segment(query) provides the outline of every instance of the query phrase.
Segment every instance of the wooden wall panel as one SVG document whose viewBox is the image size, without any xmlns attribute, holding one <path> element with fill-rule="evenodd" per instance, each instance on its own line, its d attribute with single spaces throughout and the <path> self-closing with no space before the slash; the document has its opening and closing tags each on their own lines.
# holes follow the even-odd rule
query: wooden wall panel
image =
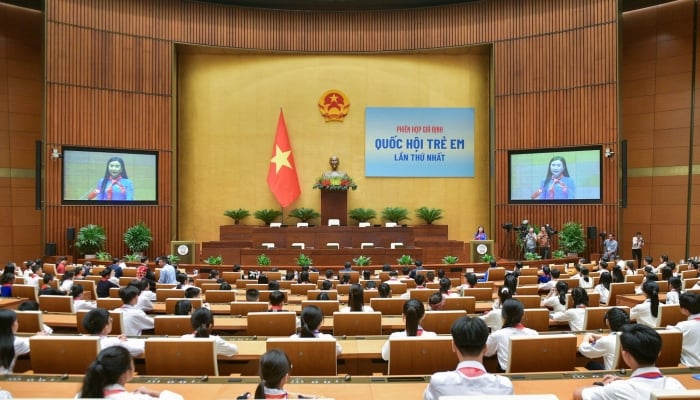
<svg viewBox="0 0 700 400">
<path fill-rule="evenodd" d="M 175 149 L 171 124 L 173 117 L 173 43 L 184 43 L 266 51 L 302 52 L 379 52 L 436 49 L 494 43 L 495 114 L 494 135 L 495 226 L 527 216 L 532 222 L 559 224 L 573 219 L 587 225 L 616 227 L 618 215 L 618 169 L 607 165 L 604 170 L 605 201 L 603 205 L 510 206 L 507 201 L 507 150 L 516 148 L 549 147 L 590 144 L 614 145 L 617 141 L 617 0 L 522 1 L 518 0 L 485 1 L 451 6 L 409 10 L 346 13 L 263 10 L 221 6 L 188 1 L 148 0 L 55 0 L 46 3 L 47 31 L 47 144 L 76 143 L 93 146 L 118 145 L 122 147 L 155 148 L 161 151 L 161 206 L 124 209 L 105 207 L 61 207 L 54 188 L 47 197 L 46 239 L 62 236 L 65 227 L 95 222 L 107 225 L 115 237 L 127 220 L 141 219 L 158 230 L 156 248 L 162 251 L 175 230 L 170 222 L 176 205 L 170 196 L 175 190 L 171 183 L 170 159 Z M 46 186 L 60 185 L 60 175 L 49 165 L 46 172 Z M 118 241 L 111 238 L 109 246 L 118 246 Z"/>
</svg>

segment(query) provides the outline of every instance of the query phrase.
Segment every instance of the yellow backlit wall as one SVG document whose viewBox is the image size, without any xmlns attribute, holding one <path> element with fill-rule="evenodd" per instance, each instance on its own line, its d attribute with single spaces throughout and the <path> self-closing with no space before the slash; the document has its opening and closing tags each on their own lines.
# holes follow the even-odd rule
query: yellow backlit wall
<svg viewBox="0 0 700 400">
<path fill-rule="evenodd" d="M 355 179 L 359 189 L 349 192 L 348 208 L 362 207 L 375 209 L 378 213 L 386 206 L 401 206 L 410 209 L 410 224 L 424 223 L 412 215 L 414 209 L 425 206 L 444 209 L 445 218 L 437 223 L 450 225 L 450 239 L 470 240 L 477 225 L 488 225 L 491 218 L 489 183 L 489 51 L 476 52 L 467 48 L 447 53 L 424 53 L 357 55 L 321 55 L 229 53 L 181 47 L 178 59 L 177 116 L 177 148 L 178 238 L 199 241 L 218 240 L 218 226 L 234 222 L 223 215 L 224 209 L 247 208 L 251 213 L 262 208 L 280 208 L 266 185 L 266 177 L 280 108 L 283 109 L 297 167 L 302 193 L 298 200 L 284 210 L 285 223 L 294 224 L 296 219 L 285 217 L 292 208 L 310 207 L 320 211 L 320 193 L 312 188 L 314 181 L 328 166 L 328 157 L 336 154 L 341 160 L 340 168 Z M 475 144 L 475 178 L 364 178 L 364 109 L 369 106 L 400 107 L 472 107 L 476 109 Z M 330 89 L 342 90 L 348 97 L 352 106 L 344 122 L 325 122 L 318 110 L 317 103 L 322 93 Z M 249 217 L 244 224 L 262 224 L 259 220 Z"/>
</svg>

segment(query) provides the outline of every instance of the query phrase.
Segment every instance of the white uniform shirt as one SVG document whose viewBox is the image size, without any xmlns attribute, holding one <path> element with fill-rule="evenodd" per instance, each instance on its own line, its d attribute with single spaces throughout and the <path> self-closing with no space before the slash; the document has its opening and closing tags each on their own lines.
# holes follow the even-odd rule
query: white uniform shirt
<svg viewBox="0 0 700 400">
<path fill-rule="evenodd" d="M 585 308 L 570 308 L 563 312 L 556 312 L 552 315 L 552 319 L 558 321 L 569 321 L 569 326 L 571 331 L 584 331 Z"/>
<path fill-rule="evenodd" d="M 315 332 L 316 339 L 317 338 L 327 340 L 334 340 L 336 343 L 336 356 L 339 356 L 342 352 L 342 347 L 332 335 L 322 333 L 318 332 Z M 301 338 L 300 336 L 299 334 L 294 334 L 289 337 L 293 338 Z M 312 339 L 310 338 L 302 338 L 303 339 Z"/>
<path fill-rule="evenodd" d="M 236 345 L 232 343 L 226 341 L 218 336 L 214 335 L 210 335 L 209 338 L 214 340 L 215 344 L 215 350 L 217 355 L 232 356 L 236 355 L 238 353 L 238 349 Z M 194 339 L 196 335 L 192 334 L 186 334 L 181 337 L 184 339 Z"/>
<path fill-rule="evenodd" d="M 617 331 L 610 334 L 601 337 L 593 343 L 589 343 L 592 335 L 588 334 L 584 337 L 578 350 L 584 356 L 591 359 L 603 357 L 605 370 L 611 370 L 615 368 L 614 364 L 617 353 L 618 340 L 617 337 Z"/>
<path fill-rule="evenodd" d="M 408 337 L 406 331 L 395 332 L 391 333 L 388 339 L 384 344 L 382 348 L 382 359 L 389 362 L 390 354 L 390 346 L 389 342 L 392 338 L 396 339 L 397 338 L 404 338 Z M 436 333 L 422 330 L 419 326 L 419 331 L 420 335 L 414 337 L 418 338 L 418 337 L 422 338 L 427 337 L 437 337 Z"/>
<path fill-rule="evenodd" d="M 18 356 L 29 353 L 30 349 L 29 344 L 29 339 L 27 338 L 14 336 L 14 346 L 15 356 L 10 365 L 9 368 L 5 368 L 2 366 L 0 366 L 0 374 L 4 375 L 12 373 L 14 368 L 15 362 Z"/>
<path fill-rule="evenodd" d="M 507 370 L 509 355 L 509 341 L 511 336 L 537 336 L 538 332 L 532 329 L 519 326 L 518 328 L 512 327 L 503 328 L 490 334 L 487 340 L 487 349 L 485 355 L 490 356 L 497 354 L 499 364 L 502 370 Z"/>
<path fill-rule="evenodd" d="M 104 398 L 111 400 L 145 400 L 157 398 L 163 400 L 184 400 L 184 397 L 176 393 L 166 390 L 162 390 L 159 397 L 153 397 L 147 394 L 128 392 L 123 386 L 116 384 L 112 385 L 109 385 L 104 388 Z"/>
<path fill-rule="evenodd" d="M 73 301 L 74 309 L 76 312 L 80 310 L 90 310 L 96 308 L 96 302 L 80 299 L 74 299 Z"/>
<path fill-rule="evenodd" d="M 685 390 L 684 386 L 678 381 L 671 377 L 649 378 L 639 377 L 640 374 L 651 373 L 659 373 L 659 369 L 655 367 L 650 367 L 646 368 L 639 368 L 634 371 L 629 379 L 623 380 L 616 380 L 607 385 L 587 388 L 582 391 L 582 400 L 626 400 L 649 399 L 652 391 L 667 390 Z"/>
<path fill-rule="evenodd" d="M 487 373 L 485 369 L 481 363 L 473 361 L 463 361 L 458 364 L 456 371 L 437 372 L 433 374 L 423 396 L 423 400 L 437 400 L 442 396 L 467 396 L 490 395 L 513 395 L 513 386 L 510 380 L 506 377 Z M 474 376 L 467 376 L 459 370 L 465 368 L 481 371 L 481 374 Z"/>
<path fill-rule="evenodd" d="M 607 304 L 609 299 L 610 291 L 606 287 L 601 284 L 599 284 L 595 286 L 594 291 L 595 293 L 599 293 L 600 295 L 600 304 L 603 305 Z"/>
<path fill-rule="evenodd" d="M 147 329 L 154 329 L 154 320 L 150 317 L 142 310 L 138 309 L 131 305 L 123 305 L 123 306 L 114 310 L 114 311 L 123 313 L 123 321 L 122 332 L 127 336 L 139 336 L 142 334 L 142 330 Z"/>
<path fill-rule="evenodd" d="M 364 305 L 363 308 L 362 312 L 374 312 L 374 311 L 371 306 Z M 340 312 L 351 312 L 351 310 L 349 306 L 345 307 L 344 306 L 341 310 L 340 308 Z"/>
<path fill-rule="evenodd" d="M 502 315 L 500 309 L 494 309 L 480 316 L 480 317 L 486 324 L 491 330 L 492 333 L 502 328 L 503 320 Z"/>
<path fill-rule="evenodd" d="M 683 340 L 681 358 L 681 363 L 689 367 L 700 367 L 700 314 L 695 314 L 689 316 L 687 321 L 680 322 L 674 326 L 668 326 L 667 329 L 680 330 L 683 334 Z"/>
<path fill-rule="evenodd" d="M 595 281 L 590 276 L 587 283 L 583 278 L 584 277 L 579 277 L 579 287 L 586 289 L 593 288 L 593 282 Z"/>
<path fill-rule="evenodd" d="M 566 295 L 567 299 L 564 305 L 562 305 L 559 299 L 559 295 L 554 295 L 545 299 L 542 303 L 544 307 L 551 308 L 553 312 L 562 312 L 566 311 L 568 302 L 568 294 Z"/>
<path fill-rule="evenodd" d="M 635 320 L 639 323 L 641 323 L 653 328 L 655 328 L 657 323 L 657 317 L 654 317 L 651 313 L 651 301 L 648 299 L 642 303 L 635 306 L 630 310 L 630 320 Z"/>
<path fill-rule="evenodd" d="M 153 302 L 155 299 L 155 293 L 148 291 L 142 291 L 139 295 L 136 307 L 144 311 L 151 311 L 154 307 Z"/>
<path fill-rule="evenodd" d="M 145 339 L 129 338 L 123 340 L 116 336 L 100 336 L 100 345 L 102 350 L 108 347 L 117 346 L 123 347 L 129 351 L 132 356 L 138 356 L 144 353 L 145 347 Z"/>
<path fill-rule="evenodd" d="M 666 300 L 665 304 L 679 304 L 679 292 L 675 290 L 669 290 L 666 295 Z"/>
</svg>

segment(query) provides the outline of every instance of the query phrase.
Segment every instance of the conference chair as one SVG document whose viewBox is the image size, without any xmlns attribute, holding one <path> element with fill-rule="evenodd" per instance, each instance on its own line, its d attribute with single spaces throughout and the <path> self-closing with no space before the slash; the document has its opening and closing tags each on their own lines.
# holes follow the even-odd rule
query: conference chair
<svg viewBox="0 0 700 400">
<path fill-rule="evenodd" d="M 433 294 L 438 292 L 437 290 L 429 289 L 413 289 L 409 291 L 409 295 L 410 299 L 415 299 L 421 302 L 426 303 L 428 302 L 429 297 Z"/>
<path fill-rule="evenodd" d="M 332 285 L 332 289 L 335 289 L 340 282 L 339 280 L 335 279 L 331 279 L 328 281 L 330 281 Z M 318 289 L 320 290 L 322 286 L 324 280 L 327 280 L 325 279 L 323 280 L 319 280 L 316 282 L 317 288 Z"/>
<path fill-rule="evenodd" d="M 489 288 L 468 288 L 463 291 L 463 296 L 474 296 L 476 301 L 493 301 L 493 290 Z"/>
<path fill-rule="evenodd" d="M 390 278 L 390 272 L 388 271 L 381 271 L 379 274 L 379 280 L 382 282 L 388 281 Z"/>
<path fill-rule="evenodd" d="M 343 278 L 348 275 L 348 283 L 352 284 L 357 283 L 359 283 L 359 271 L 347 271 L 342 270 L 338 271 L 338 278 L 340 282 L 342 282 L 346 279 Z"/>
<path fill-rule="evenodd" d="M 406 284 L 402 283 L 392 283 L 388 285 L 390 286 L 392 295 L 398 295 L 406 293 L 408 288 Z M 394 282 L 398 282 L 396 281 L 391 281 Z"/>
<path fill-rule="evenodd" d="M 656 366 L 660 368 L 667 367 L 678 367 L 682 350 L 683 334 L 681 331 L 660 329 L 656 332 L 661 336 L 662 342 L 662 347 L 656 362 Z M 630 369 L 629 367 L 624 361 L 620 354 L 621 346 L 618 345 L 618 361 L 615 369 L 624 368 Z"/>
<path fill-rule="evenodd" d="M 249 312 L 247 316 L 247 335 L 252 336 L 289 336 L 296 333 L 296 313 L 292 312 Z"/>
<path fill-rule="evenodd" d="M 137 269 L 139 268 L 133 267 L 129 267 L 125 268 L 122 268 L 122 276 L 134 279 L 137 275 Z"/>
<path fill-rule="evenodd" d="M 587 292 L 588 298 L 588 306 L 595 307 L 599 306 L 600 304 L 600 293 L 596 292 Z M 567 308 L 572 308 L 573 306 L 573 298 L 571 295 L 567 296 Z"/>
<path fill-rule="evenodd" d="M 290 291 L 292 295 L 307 295 L 308 290 L 315 290 L 317 286 L 316 285 L 312 283 L 304 284 L 294 283 L 296 284 L 291 284 L 291 286 Z"/>
<path fill-rule="evenodd" d="M 685 270 L 681 272 L 681 278 L 682 280 L 689 279 L 698 278 L 698 270 L 693 270 L 695 269 L 691 270 Z"/>
<path fill-rule="evenodd" d="M 16 284 L 16 283 L 12 285 L 12 291 L 11 293 L 13 297 L 25 298 L 30 301 L 38 301 L 38 289 L 36 285 Z"/>
<path fill-rule="evenodd" d="M 380 312 L 383 315 L 401 315 L 403 312 L 403 307 L 407 300 L 402 298 L 372 298 L 370 301 L 370 305 L 374 311 Z"/>
<path fill-rule="evenodd" d="M 194 281 L 196 287 L 200 287 L 201 289 L 201 285 L 206 283 L 213 284 L 217 284 L 217 280 L 216 279 L 202 278 L 195 278 Z"/>
<path fill-rule="evenodd" d="M 54 312 L 75 313 L 72 297 L 65 295 L 43 295 L 39 296 L 39 300 L 40 310 L 44 312 Z"/>
<path fill-rule="evenodd" d="M 375 288 L 378 288 L 381 283 L 382 283 L 380 280 L 376 279 L 370 279 L 368 280 L 361 280 L 360 283 L 363 287 L 363 289 L 367 290 L 367 284 L 370 282 L 374 282 Z M 402 280 L 401 283 L 405 284 Z"/>
<path fill-rule="evenodd" d="M 556 335 L 522 336 L 514 336 L 510 338 L 509 345 L 509 358 L 506 373 L 540 372 L 557 371 L 573 371 L 575 367 L 577 348 L 577 339 L 575 335 L 571 334 L 558 334 Z"/>
<path fill-rule="evenodd" d="M 407 279 L 400 279 L 401 283 L 403 283 L 407 285 L 407 291 L 411 289 L 415 289 L 417 285 L 416 284 L 415 280 L 409 278 Z M 378 284 L 377 286 L 379 286 Z"/>
<path fill-rule="evenodd" d="M 259 290 L 259 301 L 264 301 L 269 302 L 269 300 L 270 294 L 274 291 L 270 290 Z M 289 292 L 285 290 L 281 290 L 281 291 L 284 295 L 284 303 L 287 304 L 288 300 Z"/>
<path fill-rule="evenodd" d="M 145 343 L 145 367 L 147 375 L 186 376 L 218 376 L 217 358 L 214 339 L 208 338 L 185 339 L 179 338 L 149 338 Z"/>
<path fill-rule="evenodd" d="M 256 289 L 260 291 L 264 290 L 268 290 L 268 284 L 263 284 L 255 283 L 253 284 L 247 284 L 245 288 L 246 290 L 251 289 Z"/>
<path fill-rule="evenodd" d="M 168 298 L 184 298 L 184 294 L 185 290 L 183 289 L 177 289 L 171 288 L 165 289 L 156 289 L 156 302 L 164 302 Z"/>
<path fill-rule="evenodd" d="M 109 288 L 109 298 L 120 298 L 119 293 L 119 289 L 120 291 L 121 287 L 113 287 Z"/>
<path fill-rule="evenodd" d="M 476 299 L 471 296 L 465 296 L 463 297 L 449 297 L 445 298 L 445 303 L 443 306 L 442 310 L 461 310 L 465 311 L 470 314 L 475 314 Z"/>
<path fill-rule="evenodd" d="M 323 316 L 332 316 L 334 312 L 340 311 L 339 305 L 340 305 L 338 301 L 328 300 L 302 300 L 301 304 L 302 312 L 305 307 L 310 306 L 314 306 L 318 307 L 321 311 Z"/>
<path fill-rule="evenodd" d="M 239 278 L 240 280 L 242 276 L 242 272 L 238 271 L 239 272 L 222 272 L 222 277 L 224 281 L 230 284 L 234 285 Z"/>
<path fill-rule="evenodd" d="M 266 312 L 268 308 L 269 304 L 266 302 L 254 302 L 239 301 L 235 302 L 230 302 L 230 314 L 236 316 L 245 316 L 252 312 Z"/>
<path fill-rule="evenodd" d="M 135 279 L 134 277 L 130 277 L 123 276 L 119 278 L 118 277 L 119 286 L 123 287 L 126 286 Z"/>
<path fill-rule="evenodd" d="M 290 338 L 268 338 L 266 344 L 266 350 L 279 349 L 286 353 L 293 367 L 294 376 L 337 376 L 336 340 L 329 338 L 314 339 Z"/>
<path fill-rule="evenodd" d="M 165 301 L 165 314 L 174 314 L 176 305 L 178 301 L 187 300 L 191 302 L 192 306 L 192 311 L 202 307 L 203 306 L 203 302 L 201 298 L 166 298 Z"/>
<path fill-rule="evenodd" d="M 35 334 L 43 331 L 43 320 L 41 311 L 16 311 L 17 320 L 18 324 L 18 333 L 24 333 Z"/>
<path fill-rule="evenodd" d="M 237 289 L 246 289 L 248 285 L 253 284 L 257 284 L 257 280 L 253 279 L 244 279 L 238 278 L 235 283 Z"/>
<path fill-rule="evenodd" d="M 99 308 L 103 308 L 107 310 L 113 310 L 119 308 L 121 308 L 124 303 L 123 302 L 120 298 L 112 298 L 106 297 L 108 298 L 98 298 L 96 301 L 96 306 Z"/>
<path fill-rule="evenodd" d="M 504 279 L 506 272 L 505 268 L 501 267 L 497 267 L 495 268 L 489 268 L 488 271 L 487 281 L 492 281 L 496 283 L 502 283 Z"/>
<path fill-rule="evenodd" d="M 687 320 L 688 317 L 681 313 L 680 304 L 659 304 L 658 312 L 657 325 L 655 326 L 664 328 L 669 325 L 675 325 L 680 322 Z"/>
<path fill-rule="evenodd" d="M 634 285 L 638 285 L 642 284 L 643 281 L 645 276 L 640 274 L 636 275 L 625 275 L 625 282 L 632 282 L 636 284 Z"/>
<path fill-rule="evenodd" d="M 524 266 L 520 271 L 520 276 L 538 276 L 538 274 L 539 268 L 536 268 L 528 266 Z"/>
<path fill-rule="evenodd" d="M 541 301 L 541 297 L 537 295 L 525 295 L 517 294 L 513 296 L 513 299 L 520 301 L 525 309 L 536 308 L 540 308 Z"/>
<path fill-rule="evenodd" d="M 31 351 L 30 360 L 33 373 L 38 374 L 48 373 L 49 374 L 84 374 L 87 368 L 97 356 L 100 350 L 99 336 L 77 336 L 37 335 L 29 338 Z"/>
<path fill-rule="evenodd" d="M 156 279 L 156 291 L 164 289 L 175 289 L 177 285 L 173 283 L 158 283 Z M 159 269 L 155 272 L 160 272 L 160 269 Z"/>
<path fill-rule="evenodd" d="M 517 295 L 535 295 L 539 296 L 539 289 L 537 285 L 529 285 L 527 286 L 518 286 L 516 287 L 516 291 Z"/>
<path fill-rule="evenodd" d="M 529 308 L 524 310 L 524 313 L 521 322 L 525 326 L 539 332 L 547 332 L 549 329 L 549 310 L 542 308 Z M 490 312 L 499 312 L 497 309 Z"/>
<path fill-rule="evenodd" d="M 348 295 L 350 290 L 351 284 L 338 284 L 335 288 L 337 291 L 339 295 Z"/>
<path fill-rule="evenodd" d="M 220 290 L 221 284 L 219 283 L 214 282 L 212 283 L 202 283 L 200 288 L 201 288 L 202 293 L 205 294 L 209 292 L 207 291 L 214 290 Z"/>
<path fill-rule="evenodd" d="M 605 323 L 605 314 L 613 307 L 607 306 L 602 306 L 600 307 L 589 307 L 585 308 L 584 325 L 584 330 L 588 330 L 609 329 Z M 617 308 L 619 308 L 626 312 L 629 315 L 630 310 L 629 307 L 621 306 Z"/>
<path fill-rule="evenodd" d="M 229 303 L 236 300 L 236 295 L 235 291 L 229 290 L 208 290 L 205 297 L 208 303 Z"/>
<path fill-rule="evenodd" d="M 538 278 L 540 278 L 536 275 L 524 276 L 526 275 L 519 275 L 517 281 L 517 285 L 519 289 L 520 286 L 531 285 L 537 285 L 538 283 Z"/>
<path fill-rule="evenodd" d="M 83 287 L 84 299 L 97 299 L 96 286 L 96 281 L 88 279 L 82 279 L 78 280 L 74 280 L 74 285 L 78 285 Z"/>
<path fill-rule="evenodd" d="M 44 274 L 50 274 L 54 276 L 54 278 L 57 274 L 56 269 L 56 264 L 54 263 L 45 263 L 43 264 L 42 265 L 42 269 Z"/>
<path fill-rule="evenodd" d="M 489 288 L 492 290 L 493 290 L 495 286 L 495 282 L 491 281 L 487 281 L 483 282 L 477 282 L 475 287 L 478 288 Z M 453 282 L 453 287 L 459 286 L 459 284 L 455 285 Z"/>
<path fill-rule="evenodd" d="M 155 335 L 182 336 L 182 335 L 192 333 L 193 329 L 191 325 L 191 315 L 158 315 L 154 317 L 154 331 Z"/>
<path fill-rule="evenodd" d="M 617 296 L 620 295 L 631 294 L 632 296 L 635 292 L 635 284 L 632 282 L 625 282 L 621 283 L 612 283 L 610 286 L 610 292 L 608 301 L 607 305 L 612 306 L 617 306 Z"/>
<path fill-rule="evenodd" d="M 333 315 L 333 335 L 338 336 L 381 335 L 382 331 L 381 312 L 335 312 Z"/>
<path fill-rule="evenodd" d="M 283 290 L 290 291 L 293 284 L 296 284 L 296 281 L 292 281 L 282 280 L 276 282 L 279 284 L 280 290 Z"/>
<path fill-rule="evenodd" d="M 408 337 L 404 338 L 394 338 L 389 340 L 390 352 L 388 370 L 388 375 L 429 375 L 439 371 L 452 371 L 459 362 L 455 352 L 452 349 L 452 341 L 451 337 L 433 337 L 429 338 L 417 337 Z"/>
<path fill-rule="evenodd" d="M 122 335 L 123 317 L 123 313 L 115 311 L 108 311 L 109 315 L 112 320 L 112 329 L 109 335 Z M 91 310 L 78 310 L 76 313 L 76 325 L 78 333 L 83 334 L 88 334 L 87 330 L 83 326 L 82 322 L 85 315 Z"/>
<path fill-rule="evenodd" d="M 312 283 L 316 284 L 318 282 L 319 278 L 319 272 L 311 271 L 309 271 L 309 282 Z"/>
<path fill-rule="evenodd" d="M 372 298 L 379 298 L 379 294 L 378 290 L 364 290 L 363 293 L 363 300 L 365 304 L 369 304 Z"/>
<path fill-rule="evenodd" d="M 452 325 L 454 321 L 461 317 L 466 316 L 468 312 L 461 310 L 442 310 L 440 311 L 426 311 L 423 321 L 421 322 L 421 326 L 427 331 L 431 331 L 440 334 L 450 334 Z"/>
<path fill-rule="evenodd" d="M 307 299 L 310 300 L 316 300 L 319 294 L 321 293 L 325 293 L 329 296 L 329 300 L 338 300 L 338 291 L 336 290 L 308 290 L 307 293 Z"/>
<path fill-rule="evenodd" d="M 578 278 L 564 278 L 566 279 L 561 279 L 558 281 L 562 281 L 566 283 L 567 283 L 569 290 L 571 290 L 574 288 L 579 287 L 579 284 L 580 282 Z"/>
</svg>

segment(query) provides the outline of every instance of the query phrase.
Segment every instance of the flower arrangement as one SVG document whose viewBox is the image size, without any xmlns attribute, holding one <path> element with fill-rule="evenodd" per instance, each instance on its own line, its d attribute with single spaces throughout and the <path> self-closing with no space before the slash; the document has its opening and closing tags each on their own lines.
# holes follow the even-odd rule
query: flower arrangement
<svg viewBox="0 0 700 400">
<path fill-rule="evenodd" d="M 335 177 L 322 176 L 318 178 L 313 186 L 314 189 L 335 190 L 356 190 L 357 186 L 353 179 L 349 175 L 345 174 L 341 176 Z"/>
</svg>

